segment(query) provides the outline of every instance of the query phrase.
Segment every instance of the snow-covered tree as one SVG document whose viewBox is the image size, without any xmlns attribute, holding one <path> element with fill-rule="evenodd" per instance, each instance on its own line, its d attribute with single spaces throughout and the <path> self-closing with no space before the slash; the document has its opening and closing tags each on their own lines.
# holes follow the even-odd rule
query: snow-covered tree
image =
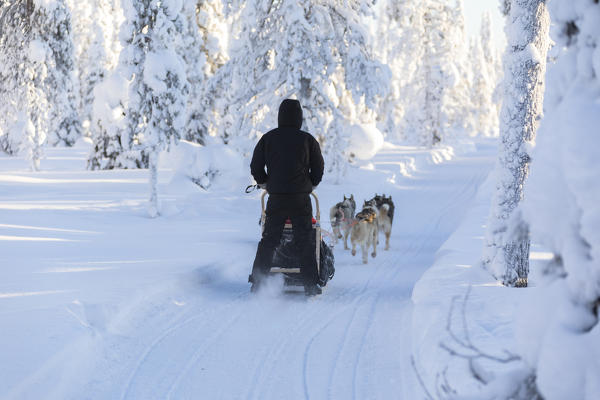
<svg viewBox="0 0 600 400">
<path fill-rule="evenodd" d="M 81 122 L 78 114 L 79 98 L 78 91 L 76 90 L 74 52 L 71 23 L 71 16 L 64 0 L 56 0 L 50 1 L 36 0 L 36 12 L 32 16 L 32 25 L 42 27 L 39 31 L 39 38 L 50 50 L 46 61 L 48 73 L 44 83 L 49 106 L 50 127 L 48 137 L 48 143 L 52 145 L 72 145 L 81 135 Z"/>
<path fill-rule="evenodd" d="M 273 127 L 273 116 L 284 98 L 297 97 L 304 108 L 305 128 L 319 138 L 329 165 L 343 166 L 350 155 L 347 150 L 344 125 L 357 116 L 375 119 L 374 113 L 368 111 L 375 107 L 379 96 L 385 94 L 388 75 L 388 69 L 371 56 L 370 37 L 360 24 L 360 18 L 371 12 L 367 2 L 355 1 L 342 4 L 325 1 L 296 1 L 286 0 L 279 2 L 257 0 L 242 4 L 230 51 L 231 60 L 219 69 L 209 84 L 209 93 L 216 93 L 220 98 L 213 100 L 213 121 L 210 129 L 227 142 L 244 152 L 251 150 L 257 136 Z M 227 88 L 219 94 L 215 88 Z"/>
<path fill-rule="evenodd" d="M 158 215 L 157 166 L 159 153 L 178 140 L 185 130 L 187 114 L 187 97 L 189 89 L 185 62 L 177 52 L 184 42 L 182 35 L 187 27 L 182 0 L 169 0 L 158 2 L 151 0 L 136 1 L 124 0 L 123 5 L 126 20 L 121 29 L 120 35 L 123 46 L 117 69 L 95 89 L 97 99 L 94 103 L 94 124 L 98 131 L 94 138 L 94 150 L 88 162 L 91 168 L 135 168 L 150 167 L 150 215 Z"/>
<path fill-rule="evenodd" d="M 118 162 L 120 156 L 124 149 L 121 140 L 121 135 L 125 128 L 125 105 L 126 93 L 129 83 L 126 78 L 116 71 L 107 76 L 104 80 L 98 83 L 94 89 L 93 94 L 94 99 L 92 107 L 91 135 L 93 146 L 91 153 L 88 157 L 88 168 L 93 170 L 100 169 L 111 169 L 121 167 Z"/>
<path fill-rule="evenodd" d="M 0 9 L 0 27 L 2 31 L 0 38 L 0 90 L 3 100 L 0 110 L 0 141 L 3 151 L 13 155 L 20 150 L 28 154 L 34 167 L 38 165 L 41 153 L 40 146 L 46 141 L 54 145 L 58 144 L 71 145 L 78 138 L 81 130 L 76 108 L 78 100 L 74 90 L 73 71 L 73 45 L 70 35 L 70 19 L 68 11 L 63 1 L 48 2 L 36 1 L 12 1 L 3 3 Z"/>
<path fill-rule="evenodd" d="M 476 133 L 486 136 L 491 137 L 498 135 L 499 125 L 497 105 L 494 102 L 494 94 L 497 84 L 494 71 L 494 66 L 489 64 L 485 56 L 480 36 L 472 40 L 470 53 L 472 62 L 473 74 L 471 90 L 472 107 Z"/>
<path fill-rule="evenodd" d="M 418 73 L 423 50 L 422 42 L 423 32 L 420 3 L 416 0 L 400 1 L 388 0 L 380 9 L 380 14 L 378 18 L 377 44 L 378 56 L 391 69 L 390 89 L 386 97 L 382 99 L 378 113 L 378 125 L 388 140 L 417 143 L 415 136 L 416 129 L 415 125 L 420 118 L 423 106 L 420 95 L 421 89 Z"/>
<path fill-rule="evenodd" d="M 142 100 L 147 89 L 143 82 L 143 68 L 150 44 L 149 28 L 154 26 L 154 14 L 148 1 L 140 1 L 124 0 L 122 3 L 125 20 L 121 26 L 119 34 L 122 48 L 117 66 L 110 77 L 102 84 L 98 86 L 95 96 L 92 135 L 94 148 L 88 159 L 88 166 L 93 169 L 132 168 L 148 167 L 148 157 L 139 146 L 139 139 L 149 110 L 143 107 L 147 106 Z"/>
<path fill-rule="evenodd" d="M 86 135 L 90 135 L 91 124 L 94 95 L 94 89 L 98 83 L 102 81 L 116 65 L 118 54 L 117 50 L 120 45 L 117 36 L 118 27 L 122 22 L 122 11 L 119 5 L 119 0 L 91 0 L 84 2 L 73 0 L 67 0 L 72 15 L 73 39 L 75 46 L 75 55 L 77 75 L 79 84 L 80 98 L 79 112 L 82 121 L 82 125 Z"/>
<path fill-rule="evenodd" d="M 508 45 L 504 58 L 504 96 L 500 119 L 500 133 L 501 141 L 496 168 L 496 188 L 488 221 L 483 262 L 495 276 L 506 285 L 525 284 L 528 272 L 529 242 L 526 225 L 522 220 L 517 208 L 523 197 L 523 186 L 528 174 L 530 159 L 528 147 L 534 140 L 542 113 L 542 105 L 546 59 L 549 42 L 548 36 L 549 18 L 544 0 L 510 0 L 505 30 L 507 35 Z"/>
<path fill-rule="evenodd" d="M 491 96 L 490 98 L 493 108 L 486 102 L 485 106 L 482 106 L 480 111 L 479 116 L 485 115 L 486 122 L 480 121 L 479 131 L 487 136 L 498 136 L 499 132 L 499 114 L 502 101 L 502 91 L 500 83 L 502 76 L 502 63 L 498 48 L 494 43 L 493 28 L 493 23 L 489 11 L 483 12 L 480 30 L 480 37 L 481 49 L 483 57 L 483 68 L 481 73 L 484 74 L 487 85 L 485 90 L 486 96 Z"/>
<path fill-rule="evenodd" d="M 469 56 L 469 49 L 465 26 L 464 7 L 463 0 L 456 0 L 456 4 L 448 10 L 449 15 L 448 19 L 449 23 L 447 27 L 445 35 L 449 44 L 449 49 L 447 57 L 446 72 L 449 82 L 444 96 L 443 109 L 447 117 L 446 136 L 442 139 L 447 142 L 459 140 L 463 137 L 474 134 L 474 120 L 471 91 L 472 81 L 472 61 Z"/>
<path fill-rule="evenodd" d="M 26 86 L 29 79 L 22 67 L 29 59 L 29 45 L 31 41 L 30 31 L 26 29 L 33 7 L 29 7 L 25 2 L 9 1 L 0 4 L 0 94 L 2 100 L 0 104 L 0 149 L 7 154 L 17 154 L 30 116 L 25 111 L 27 107 Z"/>
<path fill-rule="evenodd" d="M 32 40 L 29 44 L 29 57 L 23 65 L 25 73 L 25 97 L 27 106 L 26 113 L 21 111 L 18 123 L 23 125 L 24 131 L 21 135 L 20 153 L 30 162 L 30 168 L 35 171 L 39 170 L 40 166 L 40 161 L 43 156 L 43 147 L 47 139 L 49 111 L 47 97 L 42 88 L 44 88 L 44 82 L 47 77 L 47 60 L 50 53 L 50 50 L 44 42 L 37 40 Z"/>
<path fill-rule="evenodd" d="M 544 277 L 540 278 L 538 296 L 524 311 L 528 324 L 520 330 L 520 341 L 526 336 L 537 338 L 524 353 L 525 360 L 535 369 L 537 386 L 544 399 L 551 400 L 568 398 L 590 400 L 600 397 L 598 353 L 600 349 L 600 194 L 600 159 L 598 155 L 600 115 L 600 5 L 597 1 L 550 0 L 548 4 L 551 20 L 551 36 L 555 44 L 550 54 L 556 61 L 548 66 L 544 104 L 544 117 L 540 125 L 538 138 L 532 151 L 531 173 L 525 188 L 525 197 L 522 208 L 525 220 L 529 223 L 532 239 L 554 254 L 543 269 Z"/>
<path fill-rule="evenodd" d="M 190 141 L 198 143 L 203 143 L 202 139 L 205 134 L 203 121 L 204 117 L 204 112 L 202 97 L 202 91 L 205 79 L 204 73 L 206 62 L 206 56 L 202 50 L 203 42 L 203 36 L 197 21 L 197 16 L 200 11 L 198 5 L 194 2 L 184 2 L 183 7 L 183 12 L 185 16 L 182 39 L 178 46 L 178 53 L 182 55 L 184 61 L 186 66 L 186 74 L 190 91 L 187 104 L 188 115 L 186 124 L 184 138 Z"/>
<path fill-rule="evenodd" d="M 215 98 L 223 95 L 223 91 L 227 91 L 229 87 L 210 86 L 205 83 L 228 61 L 227 49 L 231 17 L 226 16 L 223 10 L 223 2 L 219 0 L 207 0 L 196 3 L 192 2 L 184 2 L 184 11 L 186 22 L 178 52 L 183 58 L 186 64 L 187 77 L 190 89 L 190 93 L 188 97 L 188 119 L 186 124 L 185 137 L 188 141 L 204 144 L 206 136 L 211 134 L 209 121 Z"/>
<path fill-rule="evenodd" d="M 169 148 L 170 144 L 178 141 L 185 128 L 187 119 L 186 108 L 189 89 L 184 60 L 178 55 L 174 49 L 181 37 L 185 23 L 185 19 L 182 9 L 182 2 L 176 0 L 164 1 L 160 3 L 150 2 L 147 10 L 153 14 L 153 24 L 148 27 L 148 35 L 150 39 L 149 52 L 146 56 L 143 67 L 143 88 L 139 89 L 140 97 L 140 106 L 148 112 L 144 114 L 144 124 L 142 133 L 138 138 L 143 153 L 147 154 L 150 173 L 150 182 L 151 192 L 149 210 L 151 216 L 157 216 L 159 211 L 157 190 L 158 158 L 160 151 Z"/>
<path fill-rule="evenodd" d="M 424 95 L 424 110 L 419 126 L 419 141 L 421 145 L 430 146 L 440 143 L 447 132 L 446 126 L 448 119 L 444 107 L 444 98 L 452 82 L 449 68 L 451 42 L 449 41 L 448 32 L 451 24 L 450 9 L 446 2 L 441 0 L 429 0 L 424 2 L 422 15 L 424 31 L 423 42 L 424 49 L 421 70 L 421 74 L 424 85 L 423 89 Z"/>
<path fill-rule="evenodd" d="M 0 21 L 2 32 L 0 39 L 0 51 L 2 55 L 0 65 L 0 90 L 3 100 L 0 110 L 3 130 L 0 134 L 0 142 L 4 151 L 13 154 L 19 151 L 29 158 L 33 169 L 38 169 L 43 143 L 72 145 L 80 134 L 80 126 L 76 108 L 77 98 L 73 90 L 73 56 L 69 14 L 64 2 L 35 2 L 13 1 L 2 4 Z"/>
</svg>

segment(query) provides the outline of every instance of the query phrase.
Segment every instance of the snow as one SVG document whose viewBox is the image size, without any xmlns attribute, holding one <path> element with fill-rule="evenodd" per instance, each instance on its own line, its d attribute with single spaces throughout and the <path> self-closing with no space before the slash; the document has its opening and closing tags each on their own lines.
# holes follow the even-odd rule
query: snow
<svg viewBox="0 0 600 400">
<path fill-rule="evenodd" d="M 169 18 L 174 19 L 181 12 L 183 5 L 183 0 L 162 0 L 161 5 L 165 11 L 165 13 Z"/>
<path fill-rule="evenodd" d="M 337 274 L 320 297 L 307 301 L 303 295 L 282 294 L 274 281 L 270 291 L 251 297 L 247 280 L 259 235 L 259 193 L 245 194 L 234 171 L 242 161 L 220 155 L 217 145 L 193 146 L 182 142 L 170 157 L 163 153 L 159 171 L 159 194 L 165 211 L 156 219 L 147 218 L 147 170 L 84 171 L 88 149 L 82 141 L 72 148 L 49 148 L 40 173 L 27 172 L 25 159 L 0 157 L 0 242 L 6 245 L 0 255 L 0 272 L 3 328 L 0 332 L 0 351 L 7 362 L 0 363 L 0 397 L 11 399 L 34 398 L 158 398 L 190 398 L 200 394 L 207 398 L 419 398 L 421 392 L 410 366 L 410 353 L 423 334 L 410 323 L 422 301 L 413 306 L 410 295 L 414 284 L 436 259 L 435 254 L 461 221 L 493 163 L 493 142 L 481 142 L 476 151 L 440 161 L 430 150 L 385 144 L 366 167 L 353 167 L 343 185 L 334 185 L 328 176 L 317 190 L 324 211 L 346 194 L 353 193 L 359 204 L 376 193 L 392 194 L 396 207 L 390 251 L 382 251 L 366 265 L 340 248 L 335 248 Z M 226 171 L 208 190 L 176 180 L 177 166 L 191 162 L 201 170 L 212 163 Z M 432 302 L 442 297 L 420 283 L 416 288 Z M 452 278 L 446 287 L 462 290 Z M 407 165 L 417 166 L 406 176 Z"/>
<path fill-rule="evenodd" d="M 29 50 L 29 55 L 32 61 L 41 63 L 45 61 L 46 57 L 46 45 L 39 40 L 31 40 Z"/>
<path fill-rule="evenodd" d="M 180 57 L 172 50 L 158 50 L 158 51 L 147 53 L 143 73 L 144 83 L 150 87 L 155 93 L 162 93 L 168 90 L 166 82 L 168 73 L 171 72 L 173 75 L 178 77 L 185 76 L 185 68 L 181 61 Z"/>
</svg>

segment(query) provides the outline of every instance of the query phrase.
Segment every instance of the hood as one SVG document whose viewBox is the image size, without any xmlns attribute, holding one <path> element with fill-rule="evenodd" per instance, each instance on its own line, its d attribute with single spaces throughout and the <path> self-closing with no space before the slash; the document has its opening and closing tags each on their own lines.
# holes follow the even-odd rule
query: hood
<svg viewBox="0 0 600 400">
<path fill-rule="evenodd" d="M 299 101 L 292 99 L 284 99 L 279 108 L 278 121 L 278 127 L 293 127 L 297 129 L 301 129 L 303 118 L 302 109 Z"/>
</svg>

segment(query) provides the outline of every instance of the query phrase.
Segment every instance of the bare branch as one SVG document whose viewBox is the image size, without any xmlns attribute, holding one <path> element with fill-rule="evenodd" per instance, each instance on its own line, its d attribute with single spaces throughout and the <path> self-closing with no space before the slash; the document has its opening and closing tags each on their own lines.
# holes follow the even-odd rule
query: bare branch
<svg viewBox="0 0 600 400">
<path fill-rule="evenodd" d="M 472 287 L 470 285 L 463 298 L 463 302 L 461 306 L 461 317 L 463 333 L 465 339 L 460 338 L 454 331 L 451 324 L 455 306 L 458 296 L 453 297 L 449 311 L 446 329 L 451 339 L 459 346 L 460 350 L 456 350 L 445 343 L 440 343 L 440 347 L 445 350 L 451 355 L 465 359 L 471 362 L 477 359 L 486 359 L 500 363 L 508 363 L 521 360 L 521 357 L 512 353 L 505 349 L 503 351 L 504 356 L 497 356 L 484 352 L 472 343 L 469 333 L 466 316 L 466 305 L 471 292 Z"/>
</svg>

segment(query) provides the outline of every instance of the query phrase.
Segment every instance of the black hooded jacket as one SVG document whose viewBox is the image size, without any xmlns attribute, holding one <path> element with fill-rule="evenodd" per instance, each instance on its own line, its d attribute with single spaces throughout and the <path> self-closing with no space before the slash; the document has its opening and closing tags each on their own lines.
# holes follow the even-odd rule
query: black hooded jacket
<svg viewBox="0 0 600 400">
<path fill-rule="evenodd" d="M 300 104 L 297 100 L 286 99 L 280 105 L 278 117 L 278 128 L 274 129 L 263 135 L 255 147 L 250 167 L 252 175 L 258 184 L 266 183 L 269 194 L 307 194 L 311 192 L 313 187 L 319 184 L 323 176 L 324 163 L 319 144 L 313 136 L 301 130 L 302 122 L 302 110 Z"/>
</svg>

